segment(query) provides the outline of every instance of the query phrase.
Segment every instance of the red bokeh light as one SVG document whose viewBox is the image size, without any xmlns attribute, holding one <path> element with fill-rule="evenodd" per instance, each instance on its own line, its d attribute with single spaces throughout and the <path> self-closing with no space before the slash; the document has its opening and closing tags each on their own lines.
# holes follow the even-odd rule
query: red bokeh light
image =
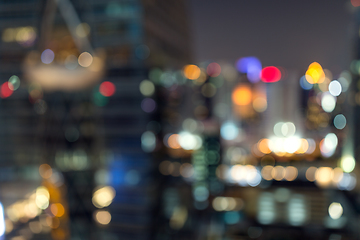
<svg viewBox="0 0 360 240">
<path fill-rule="evenodd" d="M 4 82 L 1 86 L 0 93 L 0 97 L 2 98 L 6 98 L 12 95 L 13 91 L 13 90 L 10 89 L 10 85 L 12 89 L 13 88 L 12 84 L 8 82 Z"/>
<path fill-rule="evenodd" d="M 212 63 L 211 63 L 207 66 L 207 70 L 206 71 L 208 75 L 212 77 L 216 77 L 220 75 L 221 71 L 221 67 L 218 63 L 214 62 Z"/>
<path fill-rule="evenodd" d="M 116 89 L 115 85 L 112 82 L 106 81 L 102 83 L 101 82 L 99 89 L 99 91 L 103 96 L 108 97 L 112 96 L 115 93 Z"/>
<path fill-rule="evenodd" d="M 351 0 L 351 4 L 355 7 L 359 7 L 360 5 L 360 0 Z"/>
<path fill-rule="evenodd" d="M 273 66 L 269 66 L 262 69 L 261 74 L 261 80 L 268 83 L 275 82 L 279 81 L 281 78 L 281 72 L 278 68 Z"/>
</svg>

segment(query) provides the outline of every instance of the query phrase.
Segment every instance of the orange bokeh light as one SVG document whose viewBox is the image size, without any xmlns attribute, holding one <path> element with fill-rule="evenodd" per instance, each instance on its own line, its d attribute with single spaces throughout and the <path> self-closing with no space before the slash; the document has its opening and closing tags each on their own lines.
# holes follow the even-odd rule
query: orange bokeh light
<svg viewBox="0 0 360 240">
<path fill-rule="evenodd" d="M 191 80 L 195 80 L 199 78 L 201 73 L 201 71 L 199 67 L 195 65 L 186 65 L 183 70 L 183 73 L 185 77 Z"/>
<path fill-rule="evenodd" d="M 249 86 L 245 85 L 241 85 L 237 87 L 236 87 L 232 94 L 232 100 L 234 104 L 239 105 L 247 105 L 251 103 L 252 97 L 252 92 Z"/>
</svg>

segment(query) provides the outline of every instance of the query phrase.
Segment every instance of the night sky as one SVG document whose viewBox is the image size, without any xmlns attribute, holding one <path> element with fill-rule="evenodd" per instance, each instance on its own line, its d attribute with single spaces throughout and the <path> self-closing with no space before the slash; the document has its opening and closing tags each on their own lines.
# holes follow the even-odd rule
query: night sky
<svg viewBox="0 0 360 240">
<path fill-rule="evenodd" d="M 299 1 L 291 0 L 189 0 L 190 12 L 190 24 L 192 28 L 193 55 L 196 62 L 207 60 L 217 61 L 221 60 L 234 61 L 242 56 L 257 56 L 265 66 L 273 65 L 301 71 L 305 71 L 310 63 L 317 61 L 325 68 L 330 69 L 335 74 L 341 70 L 349 68 L 349 64 L 353 58 L 355 37 L 358 33 L 353 20 L 353 13 L 355 9 L 350 5 L 350 0 L 303 0 Z"/>
</svg>

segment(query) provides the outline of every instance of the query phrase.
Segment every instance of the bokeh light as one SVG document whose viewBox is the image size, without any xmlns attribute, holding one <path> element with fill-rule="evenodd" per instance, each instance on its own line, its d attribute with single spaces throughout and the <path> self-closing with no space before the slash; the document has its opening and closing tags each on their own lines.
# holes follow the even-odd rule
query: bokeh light
<svg viewBox="0 0 360 240">
<path fill-rule="evenodd" d="M 41 55 L 41 61 L 45 64 L 49 64 L 54 61 L 55 56 L 54 52 L 50 49 L 47 49 L 43 51 Z"/>
<path fill-rule="evenodd" d="M 247 85 L 241 84 L 235 88 L 232 94 L 232 100 L 234 104 L 239 105 L 247 105 L 251 103 L 252 97 L 252 92 L 249 86 Z"/>
<path fill-rule="evenodd" d="M 100 84 L 99 89 L 99 91 L 103 96 L 108 97 L 113 96 L 116 90 L 116 89 L 115 85 L 111 82 L 107 81 L 104 81 L 104 82 Z"/>
<path fill-rule="evenodd" d="M 354 158 L 351 156 L 345 156 L 341 158 L 341 163 L 340 161 L 341 168 L 342 168 L 344 172 L 349 173 L 353 171 L 355 167 L 356 163 Z"/>
<path fill-rule="evenodd" d="M 342 216 L 343 212 L 343 208 L 341 204 L 337 202 L 332 202 L 334 203 L 331 203 L 328 209 L 329 216 L 333 219 L 338 219 Z"/>
<path fill-rule="evenodd" d="M 255 57 L 250 57 L 239 58 L 241 59 L 237 60 L 236 65 L 237 70 L 242 73 L 246 73 L 248 78 L 250 82 L 255 83 L 259 81 L 260 79 L 261 72 L 262 68 L 262 65 L 259 59 Z"/>
<path fill-rule="evenodd" d="M 78 60 L 79 65 L 83 67 L 88 67 L 92 64 L 93 60 L 93 56 L 91 54 L 87 52 L 84 52 L 80 54 Z"/>
<path fill-rule="evenodd" d="M 342 91 L 342 87 L 340 83 L 340 82 L 336 81 L 338 80 L 334 80 L 330 82 L 328 89 L 329 89 L 329 93 L 334 96 L 335 96 L 335 97 L 340 95 Z"/>
<path fill-rule="evenodd" d="M 306 79 L 310 84 L 321 83 L 323 82 L 325 78 L 325 74 L 322 67 L 319 63 L 315 62 L 314 62 L 309 65 L 308 70 L 307 70 L 305 75 Z"/>
<path fill-rule="evenodd" d="M 199 67 L 195 65 L 186 65 L 183 70 L 183 73 L 185 77 L 191 80 L 195 80 L 200 77 L 201 71 Z"/>
<path fill-rule="evenodd" d="M 139 88 L 141 93 L 145 96 L 147 96 L 148 97 L 153 95 L 155 91 L 155 86 L 151 81 L 147 80 L 143 80 L 140 84 Z"/>
<path fill-rule="evenodd" d="M 14 88 L 12 84 L 8 82 L 5 82 L 1 85 L 0 90 L 0 97 L 2 98 L 6 98 L 10 97 L 13 93 L 13 90 L 12 89 Z"/>
<path fill-rule="evenodd" d="M 221 71 L 221 67 L 218 63 L 214 62 L 212 63 L 211 63 L 207 66 L 206 71 L 207 74 L 212 77 L 216 77 L 220 75 Z"/>
<path fill-rule="evenodd" d="M 333 122 L 335 127 L 340 130 L 344 128 L 345 128 L 347 122 L 346 118 L 343 114 L 340 114 L 336 115 Z"/>
<path fill-rule="evenodd" d="M 281 78 L 281 72 L 278 68 L 273 66 L 269 66 L 262 69 L 261 74 L 261 79 L 263 82 L 270 83 L 279 81 Z"/>
<path fill-rule="evenodd" d="M 226 122 L 222 124 L 220 133 L 221 133 L 222 138 L 224 138 L 226 140 L 233 140 L 237 137 L 239 133 L 239 129 L 238 128 L 235 124 L 236 123 L 230 122 Z"/>
</svg>

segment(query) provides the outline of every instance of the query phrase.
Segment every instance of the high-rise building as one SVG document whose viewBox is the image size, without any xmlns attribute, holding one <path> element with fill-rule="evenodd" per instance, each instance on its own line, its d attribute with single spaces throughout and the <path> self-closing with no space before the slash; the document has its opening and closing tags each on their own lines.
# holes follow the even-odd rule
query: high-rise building
<svg viewBox="0 0 360 240">
<path fill-rule="evenodd" d="M 41 233 L 51 231 L 53 239 L 92 239 L 148 239 L 155 234 L 154 210 L 156 195 L 156 181 L 151 174 L 154 168 L 152 157 L 141 143 L 151 134 L 146 131 L 152 128 L 151 121 L 155 102 L 151 96 L 144 98 L 139 89 L 140 83 L 147 78 L 150 67 L 179 68 L 191 59 L 185 1 L 178 1 L 171 3 L 167 1 L 138 0 L 124 1 L 70 0 L 50 1 L 35 0 L 31 1 L 2 1 L 0 13 L 2 17 L 0 30 L 2 35 L 0 73 L 4 83 L 1 95 L 3 99 L 1 103 L 3 127 L 0 150 L 2 154 L 1 167 L 1 180 L 3 185 L 9 187 L 17 180 L 23 186 L 32 185 L 19 190 L 12 197 L 4 192 L 0 197 L 6 209 L 12 207 L 15 202 L 27 198 L 24 193 L 31 193 L 41 184 L 47 187 L 49 194 L 49 208 L 37 217 L 29 217 L 20 224 L 17 218 L 10 219 L 15 225 L 9 236 L 23 235 L 26 229 L 38 240 L 42 235 L 31 226 L 48 219 L 49 225 L 44 227 Z M 66 213 L 60 215 L 56 204 L 60 204 Z M 105 194 L 98 196 L 106 202 L 97 201 L 95 194 Z M 87 84 L 87 79 L 91 80 L 94 84 Z M 59 196 L 55 197 L 54 192 L 59 192 Z M 15 89 L 19 82 L 21 87 Z"/>
</svg>

